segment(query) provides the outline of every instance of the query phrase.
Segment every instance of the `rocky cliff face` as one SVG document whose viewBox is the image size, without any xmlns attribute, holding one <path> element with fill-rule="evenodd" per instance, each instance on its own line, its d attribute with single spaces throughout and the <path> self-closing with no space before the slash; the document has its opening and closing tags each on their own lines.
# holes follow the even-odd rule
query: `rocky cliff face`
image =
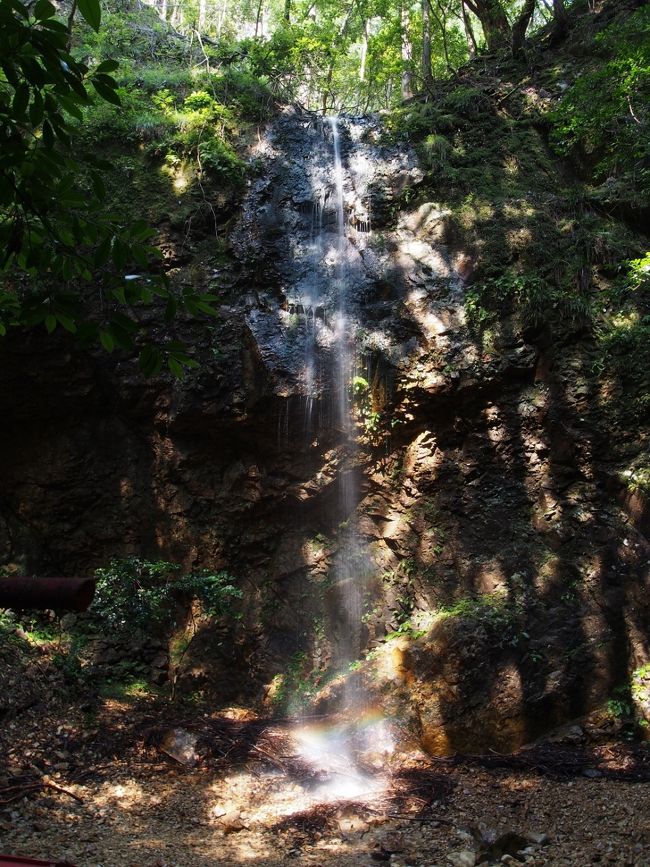
<svg viewBox="0 0 650 867">
<path fill-rule="evenodd" d="M 341 129 L 351 333 L 357 356 L 357 381 L 351 386 L 357 448 L 352 455 L 332 411 L 336 320 L 332 286 L 336 281 L 330 133 L 319 118 L 292 110 L 279 115 L 254 153 L 255 173 L 226 254 L 203 256 L 192 275 L 222 295 L 221 318 L 207 327 L 181 322 L 178 334 L 195 345 L 202 369 L 183 383 L 141 380 L 132 359 L 111 360 L 30 336 L 3 346 L 4 425 L 2 432 L 0 561 L 34 572 L 79 572 L 128 554 L 171 557 L 189 566 L 226 567 L 245 590 L 241 625 L 218 624 L 201 638 L 185 677 L 186 688 L 203 688 L 224 702 L 236 698 L 271 704 L 307 694 L 322 708 L 335 707 L 347 678 L 362 680 L 381 705 L 404 718 L 431 751 L 516 746 L 601 704 L 648 659 L 648 523 L 642 496 L 628 492 L 617 474 L 635 441 L 612 443 L 591 374 L 593 348 L 586 334 L 557 342 L 550 333 L 525 331 L 510 315 L 500 320 L 486 344 L 465 321 L 464 292 L 478 255 L 441 204 L 427 199 L 421 168 L 410 149 L 386 144 L 377 121 L 342 119 Z M 343 616 L 331 569 L 350 520 L 357 525 L 371 573 L 361 611 L 367 651 L 350 672 L 331 668 Z M 339 490 L 351 473 L 358 482 L 359 500 L 353 513 L 341 514 Z"/>
</svg>

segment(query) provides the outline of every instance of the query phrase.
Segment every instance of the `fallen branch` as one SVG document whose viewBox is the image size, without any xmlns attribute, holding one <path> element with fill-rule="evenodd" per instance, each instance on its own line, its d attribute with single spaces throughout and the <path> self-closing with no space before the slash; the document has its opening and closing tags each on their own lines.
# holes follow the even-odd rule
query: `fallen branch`
<svg viewBox="0 0 650 867">
<path fill-rule="evenodd" d="M 62 787 L 48 779 L 43 778 L 42 785 L 46 788 L 48 788 L 70 797 L 79 803 L 84 803 L 84 799 L 69 790 Z"/>
<path fill-rule="evenodd" d="M 44 775 L 38 778 L 14 778 L 10 785 L 0 786 L 0 806 L 5 806 L 43 789 L 50 789 L 73 799 L 79 803 L 84 803 L 84 799 L 75 793 L 53 781 L 49 776 Z M 75 782 L 96 772 L 99 768 L 94 768 L 83 772 L 76 777 Z"/>
</svg>

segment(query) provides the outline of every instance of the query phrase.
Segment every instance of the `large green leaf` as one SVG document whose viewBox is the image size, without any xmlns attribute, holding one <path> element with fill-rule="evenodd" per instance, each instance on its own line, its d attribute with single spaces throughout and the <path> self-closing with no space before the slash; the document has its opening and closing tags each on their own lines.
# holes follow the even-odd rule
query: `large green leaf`
<svg viewBox="0 0 650 867">
<path fill-rule="evenodd" d="M 36 19 L 41 20 L 51 18 L 56 14 L 56 10 L 52 3 L 47 0 L 38 0 L 33 9 L 33 13 Z"/>
<path fill-rule="evenodd" d="M 102 73 L 108 73 L 116 71 L 119 67 L 119 63 L 116 61 L 111 59 L 107 59 L 99 64 L 95 70 L 95 74 Z"/>
<path fill-rule="evenodd" d="M 106 330 L 102 329 L 99 333 L 100 341 L 104 349 L 108 352 L 112 352 L 115 346 L 115 342 L 112 334 L 110 330 Z"/>
<path fill-rule="evenodd" d="M 98 31 L 101 23 L 101 6 L 99 0 L 78 0 L 78 8 L 83 17 L 90 26 L 96 31 Z"/>
<path fill-rule="evenodd" d="M 104 100 L 117 106 L 121 106 L 121 101 L 118 95 L 114 89 L 102 79 L 93 78 L 92 83 L 96 91 Z"/>
</svg>

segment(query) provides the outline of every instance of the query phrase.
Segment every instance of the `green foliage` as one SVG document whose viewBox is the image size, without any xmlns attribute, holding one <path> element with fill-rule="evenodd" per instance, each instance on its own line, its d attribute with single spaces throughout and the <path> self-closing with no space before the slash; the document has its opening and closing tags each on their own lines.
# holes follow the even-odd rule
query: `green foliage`
<svg viewBox="0 0 650 867">
<path fill-rule="evenodd" d="M 99 0 L 78 0 L 77 7 L 84 18 L 94 31 L 98 31 L 101 23 L 101 6 Z M 48 0 L 39 0 L 39 6 L 44 6 Z"/>
<path fill-rule="evenodd" d="M 112 8 L 107 4 L 103 14 L 102 27 L 96 32 L 88 28 L 79 27 L 75 34 L 75 42 L 81 52 L 100 61 L 110 58 L 120 58 L 120 69 L 133 69 L 135 77 L 139 66 L 143 66 L 143 60 L 149 59 L 157 64 L 170 66 L 172 70 L 180 63 L 187 59 L 186 43 L 168 26 L 162 22 L 154 9 L 144 4 L 135 5 L 130 9 L 128 3 L 124 3 L 118 8 Z"/>
<path fill-rule="evenodd" d="M 233 107 L 241 118 L 246 121 L 261 122 L 267 120 L 271 117 L 275 102 L 269 86 L 247 69 L 228 68 L 211 76 L 209 82 L 211 91 L 216 99 L 223 103 Z"/>
<path fill-rule="evenodd" d="M 455 88 L 448 92 L 444 98 L 443 105 L 447 110 L 456 114 L 462 115 L 467 118 L 473 119 L 490 110 L 490 103 L 489 99 L 482 90 L 477 87 L 467 86 L 461 86 Z"/>
<path fill-rule="evenodd" d="M 608 714 L 614 719 L 623 724 L 629 737 L 633 737 L 636 733 L 636 726 L 647 729 L 648 721 L 644 716 L 650 703 L 650 664 L 646 664 L 633 671 L 628 682 L 621 684 L 614 689 L 606 706 Z"/>
<path fill-rule="evenodd" d="M 360 376 L 355 376 L 352 380 L 352 391 L 355 396 L 361 396 L 367 393 L 370 387 L 368 381 L 364 378 Z"/>
<path fill-rule="evenodd" d="M 443 135 L 433 133 L 425 137 L 420 146 L 420 155 L 424 163 L 429 169 L 434 170 L 445 168 L 448 164 L 451 150 L 451 144 L 447 138 Z"/>
<path fill-rule="evenodd" d="M 639 492 L 647 496 L 650 495 L 650 464 L 644 464 L 631 469 L 627 470 L 622 473 L 623 478 L 629 491 L 633 493 Z"/>
<path fill-rule="evenodd" d="M 297 101 L 311 109 L 361 111 L 392 106 L 400 100 L 399 78 L 406 64 L 415 74 L 422 51 L 422 21 L 420 13 L 412 8 L 407 28 L 414 55 L 413 61 L 404 62 L 401 55 L 400 5 L 392 0 L 366 0 L 347 6 L 327 0 L 320 0 L 308 7 L 301 3 L 289 4 L 289 21 L 285 16 L 285 3 L 273 0 L 265 6 L 264 24 L 260 21 L 258 6 L 246 2 L 230 7 L 226 15 L 208 9 L 201 29 L 218 37 L 202 43 L 203 58 L 197 53 L 196 60 L 220 71 L 229 70 L 259 82 L 273 98 L 285 103 Z M 458 4 L 453 0 L 445 4 L 447 17 L 444 35 L 441 21 L 435 19 L 432 37 L 433 75 L 449 76 L 448 64 L 444 58 L 445 48 L 452 65 L 462 64 L 469 54 L 458 16 Z M 190 0 L 181 11 L 186 32 L 196 27 L 198 4 Z M 266 99 L 249 101 L 249 115 L 257 119 L 270 106 Z"/>
<path fill-rule="evenodd" d="M 163 561 L 152 562 L 133 557 L 123 560 L 113 560 L 109 566 L 96 570 L 97 588 L 91 611 L 98 619 L 109 627 L 118 629 L 147 628 L 155 627 L 168 630 L 174 625 L 179 604 L 195 599 L 199 601 L 205 614 L 216 618 L 230 612 L 233 601 L 243 595 L 235 586 L 232 577 L 224 572 L 211 573 L 206 571 L 182 575 L 178 565 Z"/>
<path fill-rule="evenodd" d="M 15 627 L 15 623 L 13 617 L 9 615 L 5 609 L 0 609 L 0 634 L 3 639 L 7 638 L 12 634 Z"/>
<path fill-rule="evenodd" d="M 627 285 L 630 292 L 642 294 L 643 293 L 650 299 L 650 251 L 643 257 L 630 261 Z"/>
<path fill-rule="evenodd" d="M 633 698 L 641 700 L 650 696 L 650 662 L 633 671 L 631 682 L 631 693 Z"/>
<path fill-rule="evenodd" d="M 438 610 L 438 616 L 443 618 L 454 617 L 477 620 L 500 621 L 511 617 L 508 607 L 507 598 L 501 594 L 484 594 L 477 596 L 470 596 L 461 598 L 452 605 Z"/>
<path fill-rule="evenodd" d="M 154 150 L 159 149 L 159 143 L 165 141 L 175 129 L 172 117 L 160 107 L 166 94 L 170 93 L 166 88 L 162 88 L 155 97 L 141 89 L 122 82 L 117 91 L 121 101 L 121 110 L 117 111 L 111 106 L 101 102 L 87 107 L 76 131 L 76 137 L 88 147 L 102 143 L 120 142 L 129 144 L 154 143 Z"/>
<path fill-rule="evenodd" d="M 647 206 L 650 200 L 650 21 L 650 10 L 646 5 L 622 22 L 618 21 L 596 37 L 596 44 L 606 60 L 578 78 L 566 92 L 551 117 L 551 140 L 559 154 L 572 156 L 590 166 L 595 182 L 605 183 L 600 197 L 610 201 L 633 199 L 638 206 Z"/>
<path fill-rule="evenodd" d="M 92 71 L 68 53 L 66 26 L 53 19 L 54 7 L 47 2 L 37 4 L 33 10 L 17 1 L 0 5 L 0 46 L 2 53 L 0 84 L 0 139 L 3 143 L 3 159 L 0 168 L 0 245 L 3 251 L 0 265 L 5 268 L 12 264 L 32 275 L 48 271 L 65 280 L 77 275 L 90 278 L 89 261 L 73 252 L 77 246 L 89 246 L 97 240 L 97 230 L 81 217 L 88 193 L 79 183 L 79 164 L 71 155 L 70 118 L 81 117 L 81 107 L 91 102 L 90 84 L 104 101 L 119 102 L 116 83 L 110 74 L 116 66 L 109 60 Z M 95 171 L 100 167 L 96 161 L 89 161 L 95 197 L 101 199 L 101 176 Z M 99 5 L 89 1 L 85 13 L 96 23 Z"/>
<path fill-rule="evenodd" d="M 509 599 L 506 595 L 498 593 L 493 593 L 461 598 L 452 605 L 438 609 L 437 618 L 456 618 L 467 621 L 475 628 L 480 627 L 487 633 L 498 647 L 516 646 L 529 637 L 527 633 L 520 631 L 518 623 L 520 615 L 520 606 Z"/>
<path fill-rule="evenodd" d="M 616 719 L 628 721 L 633 717 L 633 706 L 630 700 L 629 693 L 629 687 L 625 686 L 615 688 L 612 696 L 607 702 L 607 711 L 610 716 Z"/>
<path fill-rule="evenodd" d="M 650 253 L 643 257 L 628 262 L 625 275 L 615 283 L 609 293 L 609 306 L 601 315 L 596 334 L 599 354 L 594 366 L 596 371 L 603 379 L 612 381 L 617 387 L 616 411 L 623 421 L 643 420 L 650 409 Z M 643 485 L 643 475 L 638 478 L 639 485 Z"/>
<path fill-rule="evenodd" d="M 415 628 L 409 619 L 405 619 L 398 624 L 397 628 L 387 633 L 383 639 L 387 642 L 392 641 L 399 638 L 406 637 L 412 640 L 416 640 L 426 634 L 427 630 Z"/>
<path fill-rule="evenodd" d="M 457 125 L 457 118 L 451 113 L 442 112 L 440 106 L 428 103 L 415 103 L 405 106 L 398 107 L 392 110 L 385 120 L 385 127 L 390 134 L 396 138 L 405 138 L 416 141 L 422 139 L 435 131 L 439 133 L 448 132 Z"/>
<path fill-rule="evenodd" d="M 0 4 L 0 134 L 3 155 L 0 176 L 0 337 L 13 327 L 43 326 L 49 334 L 59 328 L 76 335 L 82 346 L 96 342 L 109 352 L 118 347 L 133 349 L 139 329 L 138 308 L 163 305 L 168 321 L 187 300 L 195 301 L 194 292 L 177 299 L 166 280 L 157 273 L 160 253 L 150 242 L 154 233 L 143 221 L 128 224 L 105 209 L 106 189 L 103 173 L 110 165 L 79 148 L 75 138 L 76 126 L 93 106 L 101 106 L 100 113 L 121 106 L 118 84 L 113 75 L 119 65 L 112 59 L 104 59 L 92 69 L 69 52 L 67 27 L 54 17 L 56 9 L 46 0 L 32 6 L 13 0 Z M 159 347 L 143 346 L 139 362 L 144 372 L 157 373 L 166 358 L 171 372 L 182 375 L 188 354 L 164 345 Z M 84 0 L 78 8 L 94 31 L 99 28 L 101 14 L 98 0 Z"/>
<path fill-rule="evenodd" d="M 156 65 L 137 75 L 128 73 L 118 91 L 123 107 L 118 113 L 105 106 L 93 106 L 86 111 L 79 132 L 88 144 L 99 141 L 142 144 L 151 156 L 165 156 L 168 165 L 173 166 L 185 161 L 191 166 L 197 179 L 215 181 L 230 187 L 239 187 L 243 182 L 247 168 L 231 144 L 239 131 L 239 106 L 236 100 L 230 105 L 219 102 L 211 91 L 215 76 L 192 77 L 187 69 L 182 72 Z M 201 83 L 206 86 L 197 90 L 196 83 Z"/>
<path fill-rule="evenodd" d="M 296 712 L 314 693 L 317 687 L 316 681 L 320 679 L 319 673 L 311 668 L 308 656 L 305 651 L 297 651 L 289 660 L 285 672 L 275 676 L 272 686 L 271 699 L 276 710 L 285 712 L 289 711 Z"/>
<path fill-rule="evenodd" d="M 178 130 L 172 140 L 172 148 L 182 155 L 194 155 L 200 172 L 206 174 L 216 180 L 220 180 L 235 186 L 242 183 L 245 175 L 245 165 L 224 138 L 224 134 L 233 132 L 237 127 L 232 109 L 220 103 L 206 90 L 194 91 L 184 99 L 182 111 L 179 116 Z"/>
<path fill-rule="evenodd" d="M 543 278 L 535 274 L 515 274 L 506 272 L 497 277 L 491 277 L 471 285 L 467 290 L 465 296 L 465 309 L 467 321 L 471 329 L 479 332 L 505 314 L 515 312 L 520 316 L 523 325 L 538 326 L 548 321 L 554 316 L 562 315 L 576 321 L 586 317 L 589 311 L 586 301 L 582 302 L 580 298 L 559 290 Z"/>
<path fill-rule="evenodd" d="M 620 392 L 618 396 L 622 417 L 628 421 L 646 419 L 650 410 L 650 314 L 640 316 L 635 313 L 614 315 L 598 333 L 598 343 L 600 351 L 598 366 L 601 373 L 618 381 Z"/>
</svg>

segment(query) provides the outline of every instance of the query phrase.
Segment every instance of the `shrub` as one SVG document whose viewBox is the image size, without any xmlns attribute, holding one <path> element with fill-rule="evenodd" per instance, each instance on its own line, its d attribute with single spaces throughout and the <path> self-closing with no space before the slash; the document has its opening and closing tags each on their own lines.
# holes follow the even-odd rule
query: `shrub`
<svg viewBox="0 0 650 867">
<path fill-rule="evenodd" d="M 397 108 L 386 118 L 385 125 L 388 131 L 396 137 L 403 137 L 416 140 L 422 139 L 434 130 L 439 116 L 438 110 L 431 103 L 416 103 L 408 106 Z"/>
<path fill-rule="evenodd" d="M 519 316 L 523 325 L 532 326 L 539 326 L 554 317 L 562 316 L 573 321 L 584 319 L 588 314 L 588 305 L 579 295 L 562 292 L 541 277 L 534 274 L 519 274 L 505 273 L 497 277 L 490 277 L 469 287 L 465 295 L 465 311 L 468 324 L 473 331 L 479 331 L 502 315 L 514 312 Z"/>
<path fill-rule="evenodd" d="M 132 557 L 124 560 L 113 560 L 107 568 L 101 568 L 96 571 L 97 589 L 91 612 L 100 620 L 113 629 L 152 628 L 168 630 L 174 627 L 179 604 L 196 600 L 200 602 L 205 614 L 215 617 L 230 612 L 233 600 L 242 596 L 228 573 L 203 571 L 182 575 L 178 565 L 163 561 L 150 561 Z"/>
<path fill-rule="evenodd" d="M 558 106 L 551 115 L 551 142 L 558 153 L 573 157 L 587 165 L 593 173 L 594 180 L 599 183 L 606 181 L 611 189 L 611 198 L 632 198 L 639 204 L 647 204 L 650 199 L 650 171 L 648 161 L 650 157 L 649 113 L 650 87 L 650 9 L 644 6 L 622 23 L 618 22 L 596 37 L 596 43 L 608 59 L 580 77 L 564 94 Z"/>
<path fill-rule="evenodd" d="M 452 147 L 448 139 L 443 135 L 432 133 L 425 138 L 420 147 L 420 154 L 423 161 L 429 169 L 444 169 L 448 164 Z"/>
<path fill-rule="evenodd" d="M 446 95 L 444 99 L 444 106 L 453 112 L 468 118 L 475 118 L 489 111 L 490 107 L 490 102 L 488 97 L 479 88 L 467 86 L 461 86 L 456 88 Z"/>
<path fill-rule="evenodd" d="M 230 68 L 220 75 L 211 77 L 210 85 L 215 97 L 224 103 L 235 106 L 244 119 L 255 121 L 262 121 L 269 118 L 273 109 L 274 97 L 266 84 L 249 72 Z"/>
</svg>

